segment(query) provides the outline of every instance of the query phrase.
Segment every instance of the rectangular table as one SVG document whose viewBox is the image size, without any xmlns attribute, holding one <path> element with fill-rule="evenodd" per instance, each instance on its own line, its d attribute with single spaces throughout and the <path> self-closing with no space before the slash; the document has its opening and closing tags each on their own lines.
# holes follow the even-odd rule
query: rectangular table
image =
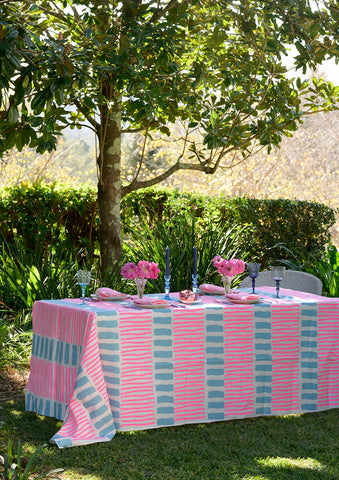
<svg viewBox="0 0 339 480">
<path fill-rule="evenodd" d="M 265 301 L 252 305 L 236 305 L 220 303 L 221 297 L 203 296 L 201 303 L 180 308 L 136 310 L 124 307 L 116 302 L 81 303 L 78 299 L 39 301 L 33 305 L 33 338 L 31 368 L 26 395 L 26 410 L 63 420 L 63 426 L 50 441 L 62 447 L 108 441 L 119 431 L 140 430 L 167 426 L 227 420 L 264 415 L 281 415 L 319 411 L 339 407 L 339 300 L 281 289 L 282 300 L 274 300 L 274 288 L 260 287 L 258 291 Z"/>
</svg>

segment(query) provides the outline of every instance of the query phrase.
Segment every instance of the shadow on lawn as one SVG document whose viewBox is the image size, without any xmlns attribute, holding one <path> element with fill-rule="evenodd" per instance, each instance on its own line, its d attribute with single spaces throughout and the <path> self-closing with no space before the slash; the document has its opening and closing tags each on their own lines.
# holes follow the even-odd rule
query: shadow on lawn
<svg viewBox="0 0 339 480">
<path fill-rule="evenodd" d="M 282 417 L 264 417 L 223 422 L 156 429 L 139 432 L 120 433 L 110 442 L 60 450 L 51 444 L 41 457 L 38 472 L 53 468 L 64 468 L 65 472 L 62 478 L 76 480 L 144 480 L 148 479 L 163 480 L 268 480 L 339 480 L 339 442 L 338 438 L 339 426 L 339 408 L 324 412 Z M 25 448 L 36 449 L 40 444 L 47 442 L 61 426 L 61 422 L 25 411 L 23 402 L 15 403 L 11 402 L 6 404 L 0 414 L 9 424 L 15 426 L 13 433 L 14 440 L 21 440 Z M 1 451 L 5 439 L 0 440 Z"/>
</svg>

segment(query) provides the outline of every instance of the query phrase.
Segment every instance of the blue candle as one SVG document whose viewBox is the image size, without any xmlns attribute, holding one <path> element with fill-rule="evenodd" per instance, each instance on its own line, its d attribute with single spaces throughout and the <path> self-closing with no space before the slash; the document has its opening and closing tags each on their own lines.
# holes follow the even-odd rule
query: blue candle
<svg viewBox="0 0 339 480">
<path fill-rule="evenodd" d="M 197 248 L 195 245 L 193 248 L 193 274 L 196 275 L 197 273 Z"/>
<path fill-rule="evenodd" d="M 167 245 L 166 250 L 166 276 L 169 276 L 170 275 L 169 258 L 169 248 Z"/>
</svg>

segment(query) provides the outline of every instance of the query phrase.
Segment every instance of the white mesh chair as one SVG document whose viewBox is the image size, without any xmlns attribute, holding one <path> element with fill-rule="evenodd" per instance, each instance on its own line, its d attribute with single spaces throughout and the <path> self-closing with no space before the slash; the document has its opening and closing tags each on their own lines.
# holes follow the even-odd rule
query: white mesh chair
<svg viewBox="0 0 339 480">
<path fill-rule="evenodd" d="M 280 281 L 280 287 L 288 289 L 301 291 L 318 295 L 322 295 L 322 283 L 319 278 L 311 274 L 305 272 L 292 270 L 286 270 L 284 278 Z M 261 271 L 255 281 L 255 287 L 265 286 L 274 287 L 277 285 L 273 279 L 271 271 Z M 252 288 L 252 279 L 248 276 L 243 280 L 239 286 L 239 288 Z"/>
</svg>

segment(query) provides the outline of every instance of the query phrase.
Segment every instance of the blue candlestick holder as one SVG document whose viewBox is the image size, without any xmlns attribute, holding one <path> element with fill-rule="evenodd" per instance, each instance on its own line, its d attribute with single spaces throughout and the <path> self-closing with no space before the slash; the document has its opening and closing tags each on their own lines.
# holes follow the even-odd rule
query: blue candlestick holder
<svg viewBox="0 0 339 480">
<path fill-rule="evenodd" d="M 192 286 L 192 290 L 196 295 L 198 292 L 198 279 L 199 275 L 197 274 L 192 274 L 193 283 Z"/>
<path fill-rule="evenodd" d="M 170 299 L 170 295 L 169 297 L 170 291 L 170 283 L 171 275 L 164 275 L 165 283 L 165 299 Z"/>
</svg>

